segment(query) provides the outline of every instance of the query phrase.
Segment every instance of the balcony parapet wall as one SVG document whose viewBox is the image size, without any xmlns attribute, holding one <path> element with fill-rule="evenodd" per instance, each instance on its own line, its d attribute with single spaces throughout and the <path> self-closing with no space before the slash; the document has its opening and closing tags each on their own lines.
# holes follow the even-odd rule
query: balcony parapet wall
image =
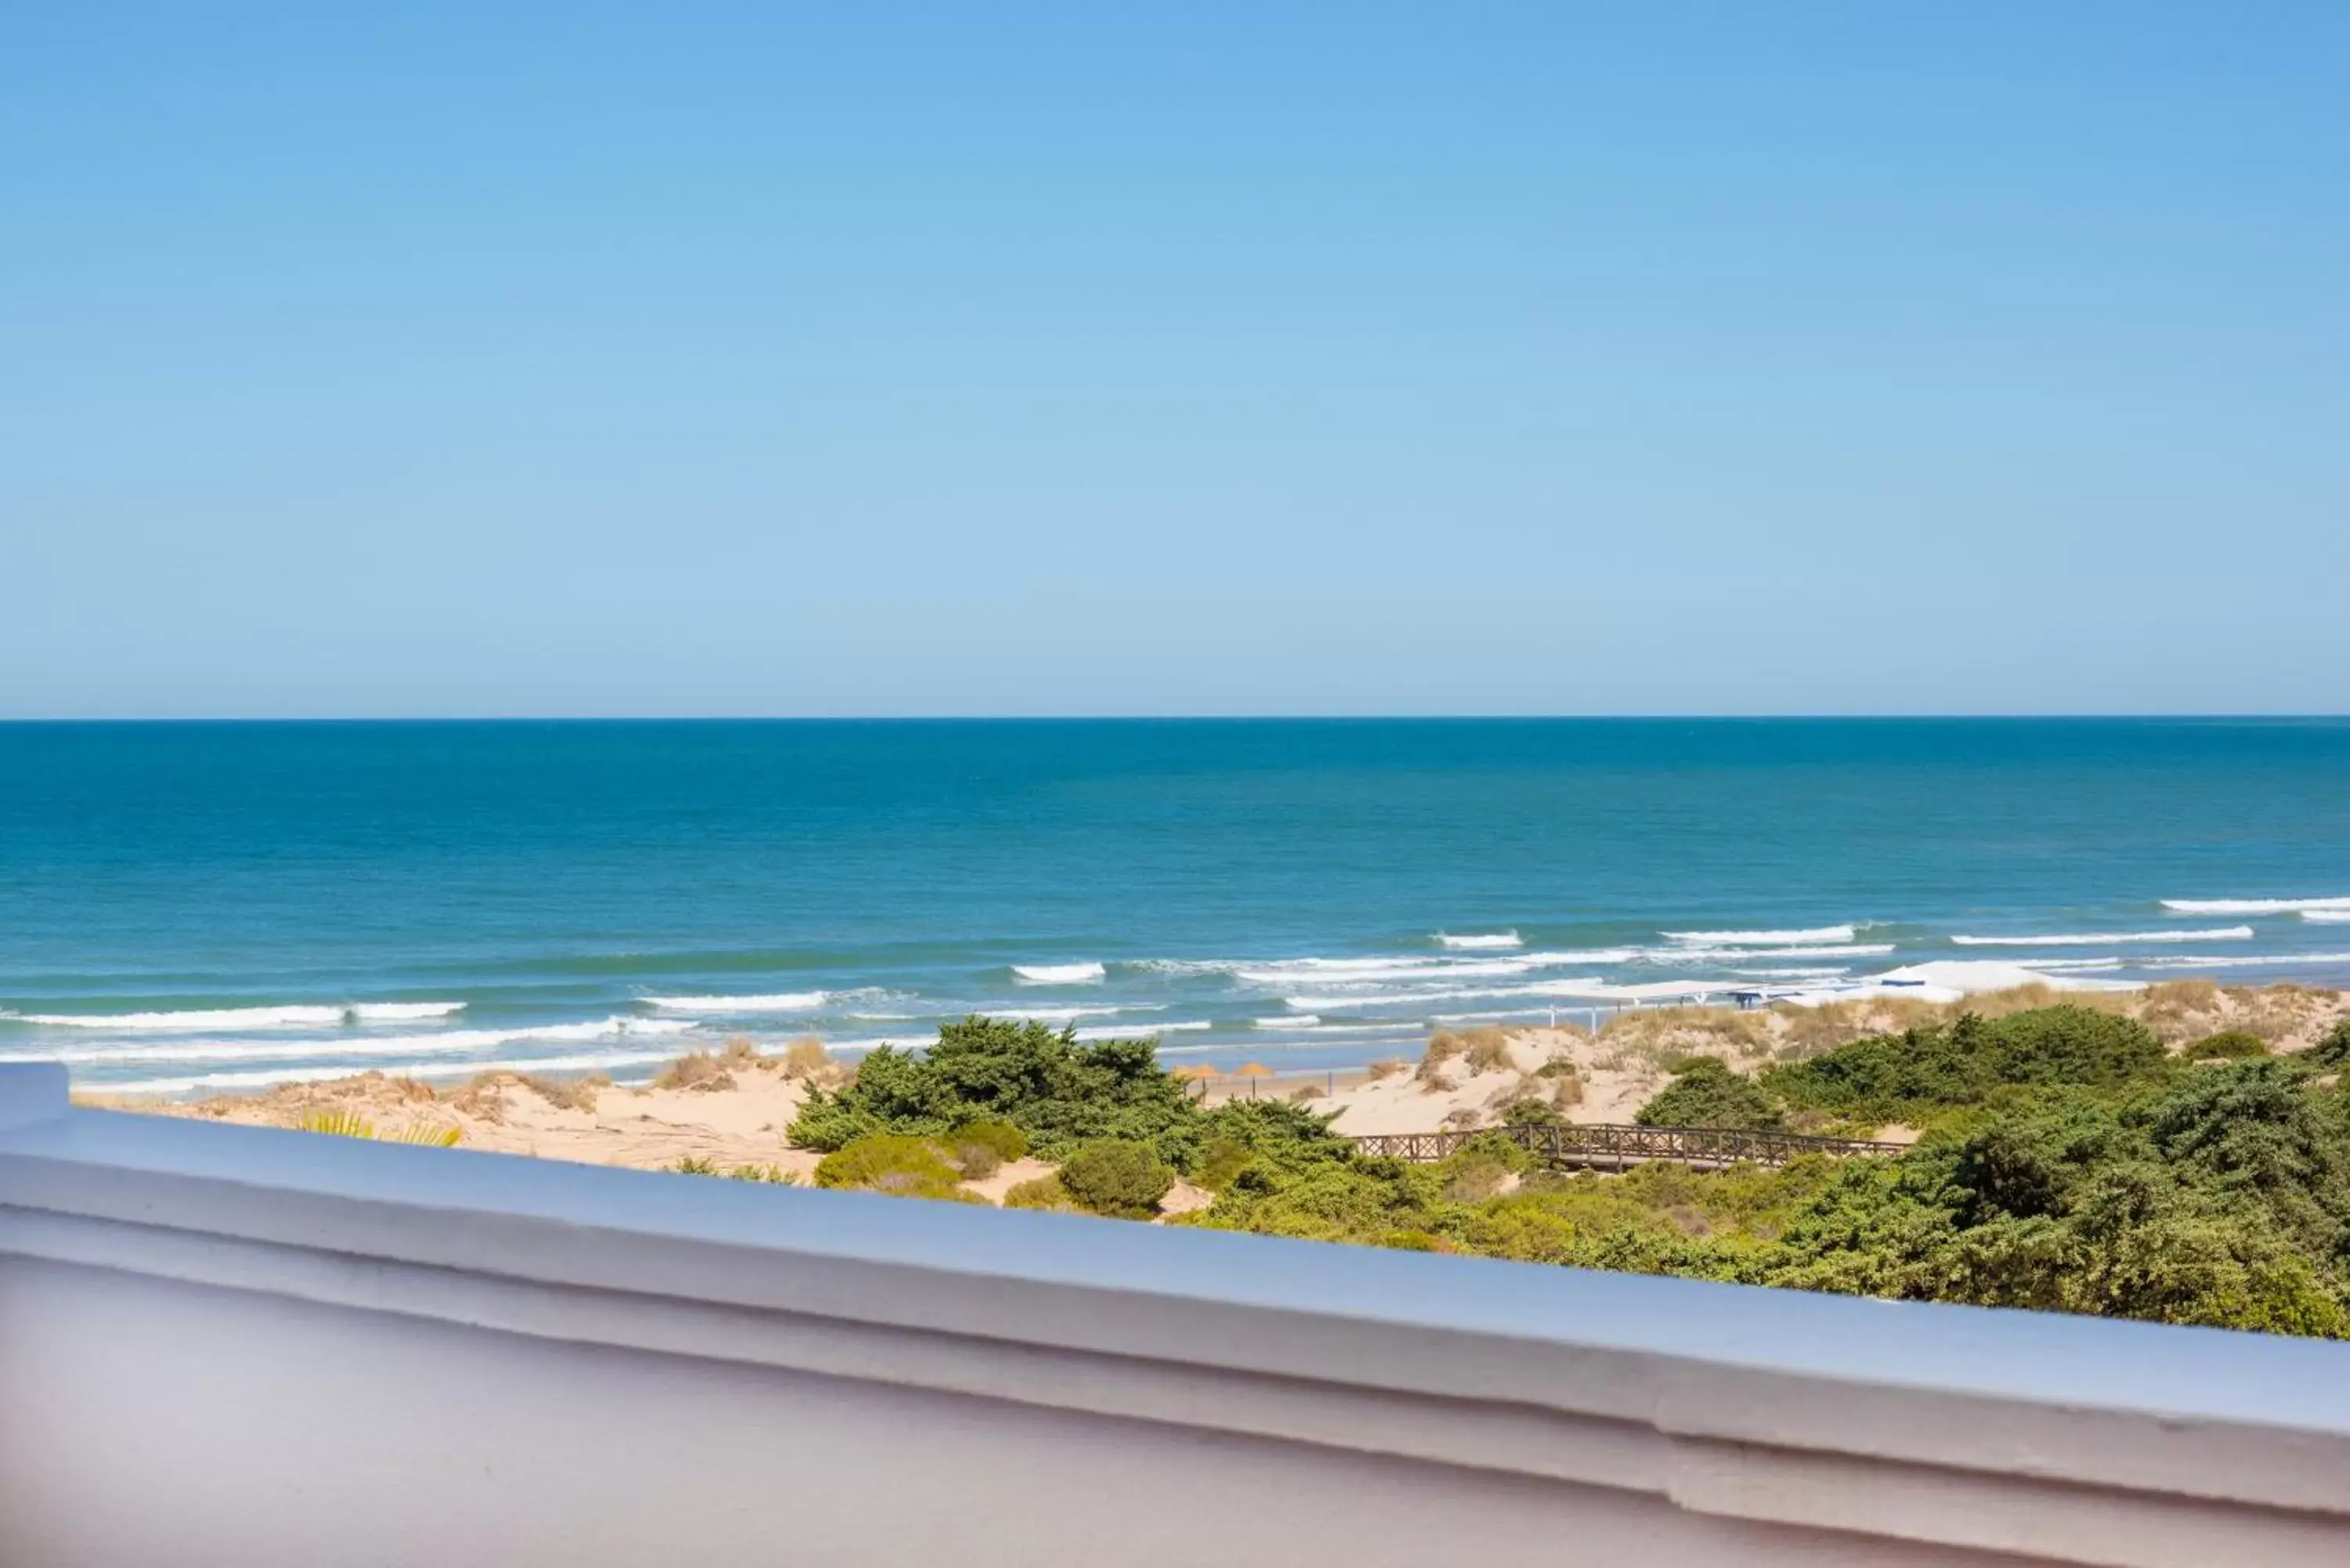
<svg viewBox="0 0 2350 1568">
<path fill-rule="evenodd" d="M 2339 1568 L 2350 1549 L 2350 1346 L 2251 1334 L 1754 1289 L 660 1175 L 69 1107 L 57 1069 L 0 1065 L 0 1559 L 15 1563 L 312 1563 L 325 1541 L 345 1560 L 639 1563 L 654 1548 L 682 1561 L 789 1561 L 900 1563 L 943 1552 L 962 1563 L 1426 1563 L 1431 1551 L 1501 1562 L 2089 1563 L 2134 1568 Z"/>
</svg>

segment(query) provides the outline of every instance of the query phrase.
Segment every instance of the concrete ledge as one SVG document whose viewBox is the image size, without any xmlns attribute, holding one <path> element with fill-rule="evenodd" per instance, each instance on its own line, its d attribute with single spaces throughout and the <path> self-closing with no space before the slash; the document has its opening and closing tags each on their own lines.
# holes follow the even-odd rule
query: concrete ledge
<svg viewBox="0 0 2350 1568">
<path fill-rule="evenodd" d="M 0 1328 L 0 1413 L 36 1407 L 68 1355 L 44 1357 L 46 1282 L 117 1279 L 327 1313 L 368 1356 L 366 1318 L 438 1323 L 491 1346 L 537 1340 L 678 1366 L 715 1364 L 1109 1424 L 1085 1442 L 1131 1441 L 1136 1423 L 1253 1447 L 1264 1465 L 1307 1449 L 1417 1466 L 1415 1486 L 1555 1486 L 1640 1508 L 1648 1562 L 1776 1561 L 1771 1542 L 1867 1544 L 1861 1561 L 1953 1561 L 1945 1552 L 2150 1568 L 2350 1562 L 2350 1347 L 2254 1335 L 1801 1294 L 652 1175 L 77 1109 L 0 1131 L 0 1275 L 23 1282 Z M 7 1429 L 0 1468 L 0 1558 L 41 1561 L 9 1546 L 10 1519 L 57 1520 L 55 1500 L 25 1515 L 5 1472 L 34 1435 Z M 43 1486 L 120 1494 L 140 1480 L 96 1451 L 79 1469 L 43 1469 Z M 317 1433 L 326 1473 L 371 1441 L 363 1408 Z M 954 1479 L 891 1472 L 891 1494 Z M 1346 1548 L 1347 1562 L 1387 1561 L 1373 1538 Z M 1025 1557 L 1060 1556 L 1031 1529 Z"/>
</svg>

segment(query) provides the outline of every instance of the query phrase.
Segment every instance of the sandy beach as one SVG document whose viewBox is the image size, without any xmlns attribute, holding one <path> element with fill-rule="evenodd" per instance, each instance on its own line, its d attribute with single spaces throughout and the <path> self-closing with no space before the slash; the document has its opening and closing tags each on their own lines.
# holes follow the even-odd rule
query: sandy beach
<svg viewBox="0 0 2350 1568">
<path fill-rule="evenodd" d="M 1209 1104 L 1248 1096 L 1291 1098 L 1331 1116 L 1335 1130 L 1357 1136 L 1492 1126 L 1515 1101 L 1540 1100 L 1574 1123 L 1626 1123 L 1669 1078 L 1669 1064 L 1690 1054 L 1716 1055 L 1743 1072 L 1816 1054 L 1857 1038 L 1947 1021 L 1963 1010 L 1995 1016 L 2061 1001 L 2137 1017 L 2174 1047 L 2226 1030 L 2244 1030 L 2285 1053 L 2305 1047 L 2350 1011 L 2350 993 L 2290 985 L 2234 989 L 2193 980 L 2126 992 L 2054 992 L 2039 986 L 1990 993 L 1949 1004 L 1887 997 L 1814 1008 L 1656 1008 L 1624 1013 L 1594 1031 L 1567 1025 L 1435 1032 L 1421 1055 L 1345 1072 L 1284 1075 L 1263 1068 L 1222 1075 L 1193 1075 L 1194 1092 Z M 378 1137 L 449 1137 L 463 1148 L 650 1170 L 688 1169 L 806 1182 L 820 1157 L 788 1146 L 785 1134 L 814 1085 L 846 1082 L 855 1066 L 806 1044 L 771 1056 L 736 1041 L 723 1054 L 682 1057 L 645 1087 L 490 1072 L 452 1091 L 378 1073 L 189 1102 L 105 1102 L 122 1109 L 291 1128 L 335 1113 L 357 1118 Z M 1053 1167 L 1024 1158 L 964 1189 L 989 1202 Z M 1170 1210 L 1196 1200 L 1179 1192 Z"/>
</svg>

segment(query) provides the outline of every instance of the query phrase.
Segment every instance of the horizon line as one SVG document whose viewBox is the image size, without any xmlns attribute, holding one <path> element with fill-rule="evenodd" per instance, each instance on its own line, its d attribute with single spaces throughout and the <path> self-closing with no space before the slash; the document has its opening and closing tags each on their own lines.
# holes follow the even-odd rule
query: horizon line
<svg viewBox="0 0 2350 1568">
<path fill-rule="evenodd" d="M 0 715 L 0 727 L 180 725 L 536 724 L 800 724 L 1193 723 L 1306 723 L 1829 722 L 2229 722 L 2350 721 L 2350 711 L 2309 710 L 2042 711 L 1951 710 L 1933 711 L 1742 712 L 1649 711 L 1617 712 L 1399 712 L 957 713 L 613 713 L 54 715 Z"/>
</svg>

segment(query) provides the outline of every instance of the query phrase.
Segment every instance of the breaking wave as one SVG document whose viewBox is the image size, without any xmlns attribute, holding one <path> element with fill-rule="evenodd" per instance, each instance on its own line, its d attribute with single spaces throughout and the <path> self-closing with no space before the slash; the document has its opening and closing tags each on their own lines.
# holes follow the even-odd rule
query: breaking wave
<svg viewBox="0 0 2350 1568">
<path fill-rule="evenodd" d="M 1449 950 L 1496 950 L 1512 949 L 1523 946 L 1523 940 L 1518 931 L 1513 929 L 1492 933 L 1448 933 L 1440 931 L 1434 934 L 1434 941 Z"/>
<path fill-rule="evenodd" d="M 1117 1014 L 1128 1010 L 1117 1005 L 1105 1004 L 1093 1006 L 984 1008 L 972 1010 L 978 1016 L 1045 1023 L 1068 1023 L 1081 1018 Z"/>
<path fill-rule="evenodd" d="M 279 1084 L 319 1082 L 350 1075 L 352 1068 L 337 1066 L 217 1073 L 87 1085 L 94 1092 L 106 1096 L 176 1095 L 205 1090 L 229 1090 L 263 1087 Z M 670 1060 L 669 1053 L 636 1053 L 588 1054 L 504 1061 L 419 1064 L 396 1070 L 400 1076 L 423 1077 L 465 1076 L 496 1071 L 536 1073 L 608 1071 L 618 1068 L 651 1065 Z"/>
<path fill-rule="evenodd" d="M 2322 897 L 2300 898 L 2161 899 L 2162 908 L 2178 914 L 2251 916 L 2334 910 L 2350 911 L 2350 897 Z"/>
<path fill-rule="evenodd" d="M 1858 934 L 1856 926 L 1850 924 L 1792 929 L 1690 931 L 1667 931 L 1662 934 L 1672 941 L 1718 947 L 1726 946 L 1746 947 L 1763 946 L 1782 947 L 1850 942 Z"/>
<path fill-rule="evenodd" d="M 46 1058 L 74 1064 L 93 1065 L 216 1061 L 291 1061 L 310 1058 L 389 1058 L 453 1055 L 529 1042 L 581 1043 L 604 1039 L 671 1036 L 694 1028 L 691 1021 L 642 1020 L 617 1016 L 596 1022 L 501 1030 L 462 1030 L 425 1035 L 259 1041 L 180 1041 L 168 1044 L 80 1046 L 43 1053 Z M 347 1065 L 328 1071 L 328 1075 L 345 1075 L 361 1069 Z"/>
<path fill-rule="evenodd" d="M 120 1014 L 4 1014 L 16 1021 L 49 1026 L 101 1029 L 126 1032 L 256 1028 L 311 1028 L 423 1021 L 453 1015 L 467 1005 L 463 1002 L 379 1002 L 342 1005 L 300 1005 L 130 1012 Z"/>
<path fill-rule="evenodd" d="M 1089 961 L 1057 965 L 1013 965 L 1010 970 L 1017 981 L 1027 984 L 1045 984 L 1058 985 L 1098 982 L 1106 977 L 1105 966 L 1099 962 Z"/>
<path fill-rule="evenodd" d="M 727 1015 L 768 1012 L 800 1012 L 818 1011 L 835 998 L 835 992 L 816 992 L 745 995 L 704 995 L 648 996 L 641 999 L 646 1005 L 666 1011 L 687 1011 Z"/>
<path fill-rule="evenodd" d="M 1136 1026 L 1106 1025 L 1078 1028 L 1074 1033 L 1078 1041 L 1093 1042 L 1116 1039 L 1141 1039 L 1167 1033 L 1204 1031 L 1215 1027 L 1211 1021 L 1194 1020 Z"/>
<path fill-rule="evenodd" d="M 1794 960 L 1888 956 L 1897 950 L 1894 943 L 1853 943 L 1849 944 L 1802 944 L 1775 947 L 1710 947 L 1695 946 L 1666 950 L 1650 950 L 1642 955 L 1656 962 L 1739 961 L 1779 958 Z"/>
<path fill-rule="evenodd" d="M 2133 961 L 2135 967 L 2162 969 L 2203 969 L 2278 967 L 2303 964 L 2350 964 L 2350 951 L 2309 953 L 2254 955 L 2207 955 Z"/>
<path fill-rule="evenodd" d="M 2156 943 L 2179 943 L 2210 940 L 2241 940 L 2254 938 L 2254 928 L 2245 925 L 2227 928 L 2103 933 L 2016 936 L 1953 935 L 1949 939 L 1953 944 L 1963 946 L 2049 947 Z"/>
</svg>

